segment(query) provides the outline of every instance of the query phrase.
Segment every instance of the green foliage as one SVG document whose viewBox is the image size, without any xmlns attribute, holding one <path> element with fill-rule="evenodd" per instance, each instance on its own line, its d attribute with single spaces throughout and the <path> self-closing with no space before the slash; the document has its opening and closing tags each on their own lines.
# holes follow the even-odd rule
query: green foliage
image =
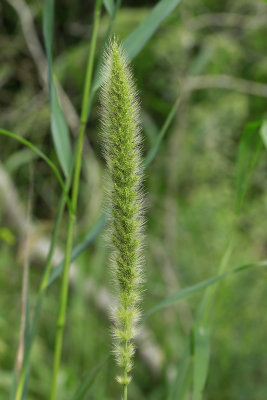
<svg viewBox="0 0 267 400">
<path fill-rule="evenodd" d="M 264 121 L 266 109 L 266 4 L 261 0 L 235 0 L 231 2 L 198 1 L 180 2 L 163 1 L 142 3 L 111 1 L 104 0 L 96 48 L 97 66 L 93 71 L 93 95 L 95 99 L 97 71 L 101 65 L 104 42 L 114 33 L 134 52 L 138 49 L 133 66 L 137 84 L 142 93 L 143 145 L 146 171 L 147 237 L 144 251 L 147 277 L 142 303 L 145 316 L 155 309 L 148 319 L 143 319 L 145 339 L 142 343 L 143 331 L 138 339 L 130 398 L 142 400 L 185 400 L 201 395 L 208 400 L 266 400 L 266 395 L 266 275 L 265 269 L 249 268 L 246 273 L 233 273 L 233 265 L 248 265 L 249 261 L 266 259 L 266 234 L 263 222 L 267 204 L 266 187 L 266 151 L 261 149 L 260 136 L 266 148 L 265 122 L 251 126 L 251 121 Z M 60 290 L 59 279 L 63 269 L 68 215 L 61 187 L 46 161 L 23 144 L 24 139 L 41 150 L 56 168 L 65 171 L 67 164 L 63 128 L 59 120 L 50 136 L 50 110 L 60 117 L 60 112 L 48 97 L 46 88 L 39 76 L 25 33 L 21 28 L 21 15 L 5 0 L 1 5 L 0 70 L 0 110 L 1 126 L 22 140 L 1 137 L 0 196 L 1 223 L 0 232 L 0 330 L 0 356 L 1 360 L 0 397 L 8 398 L 12 383 L 12 375 L 18 340 L 20 307 L 21 265 L 25 235 L 23 228 L 23 207 L 28 203 L 29 163 L 34 163 L 33 229 L 30 238 L 30 304 L 32 348 L 27 400 L 48 399 L 56 318 Z M 101 201 L 108 196 L 103 190 L 104 165 L 97 136 L 99 121 L 97 106 L 90 95 L 90 118 L 85 134 L 85 144 L 71 261 L 75 261 L 70 277 L 70 289 L 61 367 L 58 382 L 58 400 L 69 398 L 74 394 L 101 400 L 120 398 L 120 389 L 113 378 L 119 371 L 110 358 L 98 369 L 110 351 L 109 325 L 106 310 L 111 301 L 109 294 L 114 289 L 106 270 L 107 254 L 101 233 L 108 223 Z M 55 25 L 53 30 L 52 15 L 48 13 L 46 41 L 50 41 L 49 48 L 58 104 L 69 122 L 73 116 L 67 112 L 58 85 L 62 84 L 76 110 L 81 108 L 88 49 L 95 17 L 93 10 L 94 3 L 65 1 L 55 2 Z M 62 207 L 58 229 L 53 265 L 57 265 L 46 283 L 49 287 L 40 306 L 39 289 L 47 263 L 39 252 L 41 247 L 44 253 L 57 215 L 57 205 Z M 218 273 L 217 266 L 231 230 L 234 239 L 226 272 Z M 28 0 L 39 39 L 42 28 L 43 3 Z M 199 307 L 208 304 L 204 319 L 198 325 Z M 225 88 L 222 83 L 224 74 L 231 75 L 233 85 Z M 20 207 L 14 207 L 12 192 L 19 201 Z M 203 324 L 209 335 L 199 337 Z M 257 96 L 251 94 L 256 84 L 260 89 Z M 69 142 L 76 141 L 76 129 L 72 129 L 73 137 Z M 203 88 L 191 87 L 197 82 Z M 234 216 L 234 206 L 240 212 Z"/>
</svg>

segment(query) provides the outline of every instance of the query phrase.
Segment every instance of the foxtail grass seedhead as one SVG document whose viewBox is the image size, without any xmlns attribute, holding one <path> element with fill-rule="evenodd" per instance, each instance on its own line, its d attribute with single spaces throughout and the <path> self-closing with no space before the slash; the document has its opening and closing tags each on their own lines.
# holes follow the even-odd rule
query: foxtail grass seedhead
<svg viewBox="0 0 267 400">
<path fill-rule="evenodd" d="M 110 43 L 105 55 L 105 64 L 103 72 L 104 80 L 102 87 L 102 133 L 105 159 L 107 163 L 110 178 L 110 182 L 107 195 L 110 218 L 110 227 L 109 236 L 112 246 L 112 265 L 118 293 L 118 302 L 114 312 L 114 350 L 118 365 L 123 369 L 123 374 L 116 379 L 126 388 L 131 379 L 129 373 L 132 368 L 132 360 L 134 352 L 133 340 L 135 333 L 135 329 L 139 314 L 138 305 L 141 289 L 141 268 L 142 260 L 141 251 L 143 239 L 142 232 L 143 221 L 141 183 L 142 177 L 141 168 L 140 135 L 138 114 L 139 110 L 136 93 L 131 73 L 128 66 L 124 52 L 115 40 Z"/>
</svg>

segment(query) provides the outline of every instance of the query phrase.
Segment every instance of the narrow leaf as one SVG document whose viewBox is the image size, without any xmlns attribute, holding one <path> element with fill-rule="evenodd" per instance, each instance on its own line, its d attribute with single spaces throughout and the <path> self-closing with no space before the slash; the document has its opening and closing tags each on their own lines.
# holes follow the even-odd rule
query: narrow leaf
<svg viewBox="0 0 267 400">
<path fill-rule="evenodd" d="M 128 56 L 130 62 L 139 52 L 140 52 L 149 40 L 153 35 L 163 21 L 165 20 L 178 4 L 180 0 L 162 0 L 157 3 L 149 14 L 126 39 L 123 44 Z"/>
<path fill-rule="evenodd" d="M 70 200 L 68 196 L 68 193 L 63 180 L 59 171 L 53 162 L 38 148 L 30 142 L 27 140 L 9 131 L 2 129 L 0 129 L 0 134 L 7 136 L 13 139 L 14 139 L 30 149 L 47 163 L 54 173 L 65 195 L 66 201 L 71 212 L 72 208 Z"/>
<path fill-rule="evenodd" d="M 159 303 L 146 313 L 144 318 L 147 318 L 156 312 L 172 305 L 191 296 L 196 293 L 229 276 L 249 269 L 261 266 L 267 266 L 267 260 L 266 260 L 255 263 L 247 264 L 236 268 L 213 277 L 194 285 L 190 286 L 175 293 L 165 299 Z"/>
<path fill-rule="evenodd" d="M 61 166 L 66 176 L 69 174 L 71 162 L 71 152 L 70 135 L 64 114 L 60 105 L 53 76 L 52 61 L 53 24 L 54 18 L 54 0 L 45 0 L 43 20 L 43 31 L 48 64 L 48 71 L 49 91 L 50 97 L 51 119 L 51 129 L 56 152 Z"/>
<path fill-rule="evenodd" d="M 85 375 L 76 391 L 71 400 L 85 400 L 87 393 L 88 395 L 89 390 L 92 386 L 97 376 L 101 369 L 107 361 L 108 360 L 110 356 L 107 356 L 106 358 L 99 363 L 96 367 L 92 369 Z"/>
<path fill-rule="evenodd" d="M 201 400 L 203 390 L 205 385 L 207 374 L 209 362 L 210 352 L 210 333 L 206 326 L 198 323 L 195 325 L 193 333 L 194 341 L 194 357 L 193 380 L 193 400 Z"/>
<path fill-rule="evenodd" d="M 262 123 L 261 127 L 260 128 L 260 135 L 262 139 L 263 143 L 266 149 L 267 147 L 267 120 L 264 120 Z"/>
<path fill-rule="evenodd" d="M 188 383 L 188 379 L 190 379 L 190 376 L 192 368 L 192 361 L 190 351 L 190 347 L 189 342 L 186 347 L 182 358 L 179 364 L 179 366 L 176 379 L 173 383 L 168 397 L 167 400 L 182 400 L 185 396 Z"/>
<path fill-rule="evenodd" d="M 236 195 L 236 212 L 239 212 L 245 195 L 248 187 L 249 180 L 257 162 L 262 145 L 259 134 L 259 129 L 261 125 L 261 121 L 251 123 L 247 124 L 242 135 L 241 140 L 239 145 L 237 163 L 237 173 L 236 184 L 237 188 Z"/>
<path fill-rule="evenodd" d="M 111 18 L 114 16 L 115 8 L 114 0 L 103 0 L 103 2 L 107 11 Z"/>
<path fill-rule="evenodd" d="M 146 168 L 153 160 L 158 152 L 161 143 L 169 127 L 175 116 L 180 103 L 180 96 L 179 96 L 173 105 L 157 137 L 153 145 L 150 149 L 144 161 L 144 168 Z"/>
<path fill-rule="evenodd" d="M 217 285 L 213 285 L 206 291 L 198 310 L 194 326 L 193 325 L 192 334 L 193 376 L 193 400 L 201 400 L 207 377 L 209 368 L 210 348 L 210 336 L 209 319 L 211 308 L 214 303 Z M 225 270 L 229 262 L 233 247 L 233 238 L 231 233 L 228 240 L 219 265 L 218 274 L 222 274 Z"/>
</svg>

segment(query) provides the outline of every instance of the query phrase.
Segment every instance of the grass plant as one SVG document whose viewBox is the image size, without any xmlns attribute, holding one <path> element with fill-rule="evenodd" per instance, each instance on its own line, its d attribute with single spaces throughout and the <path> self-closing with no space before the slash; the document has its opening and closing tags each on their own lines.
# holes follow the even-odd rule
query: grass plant
<svg viewBox="0 0 267 400">
<path fill-rule="evenodd" d="M 141 140 L 139 130 L 139 107 L 132 77 L 127 62 L 126 56 L 115 39 L 110 44 L 106 52 L 103 72 L 102 99 L 102 139 L 104 147 L 104 153 L 108 167 L 110 178 L 110 187 L 107 192 L 108 210 L 111 209 L 109 235 L 113 250 L 111 262 L 118 293 L 117 305 L 114 311 L 114 327 L 113 331 L 114 343 L 114 351 L 118 364 L 122 369 L 122 374 L 116 378 L 124 389 L 123 399 L 127 400 L 127 389 L 131 379 L 130 372 L 132 368 L 134 349 L 133 340 L 139 315 L 138 304 L 141 292 L 140 285 L 142 275 L 141 270 L 142 258 L 141 251 L 143 239 L 142 232 L 143 218 L 141 184 L 142 179 L 140 146 Z"/>
<path fill-rule="evenodd" d="M 116 19 L 120 12 L 121 0 L 95 0 L 90 33 L 90 47 L 82 93 L 78 135 L 73 146 L 67 122 L 67 115 L 60 94 L 62 90 L 56 78 L 53 64 L 54 0 L 45 0 L 43 7 L 43 29 L 48 75 L 47 91 L 49 95 L 51 132 L 54 146 L 50 156 L 40 149 L 40 143 L 34 144 L 29 140 L 6 129 L 0 129 L 0 134 L 25 146 L 46 163 L 60 194 L 43 274 L 38 284 L 33 314 L 27 309 L 22 367 L 18 377 L 14 373 L 14 385 L 11 389 L 10 400 L 23 400 L 48 397 L 32 387 L 31 361 L 32 349 L 38 334 L 37 329 L 45 297 L 49 298 L 48 288 L 56 279 L 61 278 L 60 292 L 55 295 L 54 303 L 59 305 L 57 320 L 53 333 L 55 337 L 52 373 L 49 366 L 49 376 L 46 392 L 50 392 L 49 400 L 57 400 L 65 397 L 67 392 L 58 392 L 65 324 L 68 317 L 69 277 L 70 263 L 85 251 L 106 227 L 111 251 L 109 267 L 113 274 L 112 288 L 116 296 L 115 306 L 110 310 L 112 325 L 113 351 L 120 373 L 116 378 L 121 386 L 110 384 L 115 393 L 122 390 L 122 399 L 135 398 L 179 400 L 190 398 L 200 400 L 204 397 L 204 391 L 209 372 L 210 342 L 212 331 L 211 317 L 218 295 L 218 284 L 232 276 L 240 276 L 242 271 L 255 271 L 260 267 L 266 267 L 267 260 L 249 263 L 236 257 L 232 238 L 237 232 L 236 226 L 241 220 L 244 199 L 264 144 L 266 146 L 265 123 L 260 116 L 256 122 L 246 125 L 237 149 L 237 174 L 235 203 L 236 215 L 232 218 L 231 235 L 218 268 L 217 274 L 200 280 L 168 295 L 164 294 L 162 281 L 157 277 L 156 298 L 142 318 L 141 308 L 143 252 L 143 201 L 142 186 L 143 172 L 153 161 L 162 147 L 162 142 L 172 124 L 177 124 L 175 117 L 181 104 L 183 108 L 178 118 L 183 119 L 183 112 L 190 96 L 191 85 L 185 85 L 164 115 L 165 120 L 158 131 L 154 123 L 155 131 L 151 137 L 152 144 L 143 160 L 141 154 L 142 142 L 138 98 L 129 64 L 143 49 L 163 22 L 181 1 L 177 0 L 159 0 L 120 45 L 116 39 L 110 40 L 112 30 L 117 29 Z M 179 364 L 177 368 L 170 360 L 170 376 L 177 369 L 176 379 L 170 381 L 165 379 L 164 387 L 140 390 L 136 378 L 131 385 L 131 396 L 128 392 L 134 363 L 135 337 L 138 324 L 150 324 L 149 317 L 190 298 L 201 291 L 205 292 L 182 342 L 177 332 L 171 335 L 172 341 L 163 350 L 172 350 L 177 344 Z M 88 119 L 100 87 L 102 129 L 101 135 L 108 172 L 106 195 L 107 210 L 102 212 L 91 229 L 84 234 L 84 239 L 75 246 L 79 195 L 81 191 L 81 175 L 84 142 Z M 72 400 L 83 400 L 87 398 L 97 375 L 104 367 L 109 355 L 101 354 L 102 362 L 90 360 L 89 371 L 73 391 L 74 395 L 67 395 Z M 53 269 L 53 259 L 63 221 L 66 225 L 64 259 Z M 246 80 L 239 79 L 237 87 L 242 86 L 241 92 L 248 89 L 248 93 L 266 96 L 261 83 L 247 84 Z M 187 260 L 192 260 L 191 248 L 187 248 L 186 261 L 181 256 L 185 251 L 180 249 L 175 274 L 185 274 L 181 266 L 190 264 Z M 193 74 L 209 62 L 210 52 L 195 57 L 191 70 Z M 186 176 L 185 192 L 190 191 L 191 174 L 186 171 L 181 172 L 178 166 L 177 171 L 171 171 L 180 183 Z M 155 254 L 168 279 L 169 265 L 159 247 Z M 162 182 L 157 195 L 161 196 L 165 189 L 171 191 L 177 189 L 168 187 L 166 176 L 160 171 Z M 101 41 L 101 11 L 105 6 L 108 22 Z M 166 342 L 166 330 L 158 329 L 155 333 L 158 341 Z M 94 397 L 100 400 L 108 396 L 103 385 Z M 197 156 L 190 144 L 185 149 L 189 154 L 190 164 L 194 165 L 193 155 Z M 205 252 L 198 231 L 193 238 Z M 98 340 L 97 334 L 92 329 L 87 341 Z M 202 265 L 215 258 L 206 256 L 196 263 Z M 177 195 L 181 204 L 187 201 L 187 193 Z M 165 234 L 168 238 L 172 225 L 169 217 Z M 194 39 L 187 33 L 182 39 L 188 44 Z M 231 268 L 232 259 L 238 259 L 239 267 Z M 176 329 L 180 329 L 180 321 L 175 319 L 172 326 Z M 143 73 L 149 64 L 146 59 L 142 66 Z M 163 95 L 169 98 L 173 95 L 163 89 Z M 23 8 L 23 0 L 19 0 L 17 10 Z M 195 129 L 193 120 L 193 131 L 198 134 L 202 127 Z M 157 107 L 161 108 L 161 99 L 157 99 Z M 0 337 L 0 354 L 4 348 Z M 94 282 L 91 270 L 86 272 Z M 112 367 L 112 383 L 116 374 Z M 194 15 L 192 26 L 198 22 Z M 178 234 L 186 236 L 186 229 Z M 185 70 L 187 59 L 181 69 Z M 212 153 L 213 141 L 209 148 Z M 184 9 L 186 16 L 190 10 Z M 29 289 L 27 297 L 32 297 Z M 166 321 L 170 318 L 166 312 Z M 162 82 L 168 84 L 161 76 Z M 172 233 L 177 240 L 176 232 Z M 150 327 L 155 328 L 153 321 Z M 169 200 L 168 207 L 173 204 Z M 30 42 L 29 50 L 33 49 Z"/>
</svg>

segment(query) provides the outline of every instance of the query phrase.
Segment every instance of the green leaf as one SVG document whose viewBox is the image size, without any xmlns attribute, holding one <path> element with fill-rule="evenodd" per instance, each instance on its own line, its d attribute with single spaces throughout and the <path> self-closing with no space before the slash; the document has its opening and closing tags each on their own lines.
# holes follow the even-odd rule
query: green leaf
<svg viewBox="0 0 267 400">
<path fill-rule="evenodd" d="M 144 168 L 146 168 L 153 160 L 158 152 L 161 143 L 169 127 L 175 116 L 180 103 L 180 96 L 179 96 L 173 105 L 157 137 L 153 145 L 150 149 L 144 161 Z"/>
<path fill-rule="evenodd" d="M 114 0 L 103 0 L 103 2 L 107 11 L 111 18 L 114 16 L 115 8 Z"/>
<path fill-rule="evenodd" d="M 236 268 L 218 275 L 186 288 L 178 291 L 165 299 L 152 308 L 152 309 L 145 314 L 144 319 L 146 319 L 154 313 L 170 306 L 193 295 L 221 280 L 227 277 L 240 272 L 253 268 L 261 266 L 267 266 L 267 259 L 256 263 L 252 263 L 237 267 Z"/>
<path fill-rule="evenodd" d="M 66 201 L 70 210 L 72 212 L 72 208 L 70 200 L 63 180 L 59 171 L 53 162 L 38 148 L 30 142 L 27 140 L 9 131 L 2 129 L 0 129 L 0 134 L 10 137 L 10 138 L 14 139 L 30 149 L 47 163 L 54 173 L 65 195 Z"/>
<path fill-rule="evenodd" d="M 165 20 L 178 4 L 180 0 L 162 0 L 157 3 L 149 14 L 126 39 L 123 43 L 123 46 L 127 53 L 130 62 L 143 48 L 149 40 L 153 35 L 163 21 Z"/>
<path fill-rule="evenodd" d="M 266 149 L 267 147 L 267 120 L 264 120 L 262 123 L 261 127 L 260 128 L 260 135 L 262 139 L 263 143 Z"/>
<path fill-rule="evenodd" d="M 71 400 L 84 400 L 86 395 L 87 395 L 89 390 L 92 386 L 97 376 L 101 369 L 107 361 L 108 360 L 110 356 L 108 356 L 103 360 L 94 368 L 89 371 L 82 380 L 81 383 L 77 389 Z"/>
<path fill-rule="evenodd" d="M 192 344 L 193 366 L 193 400 L 201 400 L 207 377 L 209 368 L 210 348 L 209 319 L 211 308 L 214 303 L 217 285 L 213 285 L 206 291 L 202 301 L 199 306 L 195 322 L 192 331 Z M 231 233 L 228 240 L 219 265 L 218 273 L 222 274 L 225 270 L 229 262 L 233 247 L 233 238 Z"/>
<path fill-rule="evenodd" d="M 194 346 L 194 356 L 193 379 L 193 400 L 201 400 L 203 391 L 205 384 L 208 370 L 210 354 L 210 333 L 206 326 L 200 323 L 197 323 L 193 330 Z"/>
<path fill-rule="evenodd" d="M 5 163 L 4 165 L 6 170 L 10 173 L 12 173 L 24 165 L 27 164 L 33 160 L 37 158 L 37 154 L 26 148 L 27 149 L 22 149 L 12 153 Z"/>
<path fill-rule="evenodd" d="M 239 212 L 245 195 L 248 187 L 249 180 L 256 165 L 262 145 L 259 134 L 259 129 L 261 125 L 261 121 L 251 123 L 247 124 L 243 132 L 239 146 L 238 152 L 237 165 L 237 172 L 236 185 L 237 189 L 236 194 L 236 212 Z"/>
<path fill-rule="evenodd" d="M 188 384 L 190 383 L 192 366 L 192 361 L 190 351 L 190 344 L 188 343 L 186 347 L 182 358 L 180 362 L 179 361 L 179 366 L 176 379 L 172 385 L 169 395 L 167 399 L 168 400 L 183 400 L 187 392 Z"/>
<path fill-rule="evenodd" d="M 61 166 L 66 176 L 69 174 L 71 162 L 71 151 L 70 136 L 66 120 L 59 101 L 56 89 L 52 66 L 52 51 L 53 33 L 54 11 L 54 0 L 45 0 L 43 22 L 43 31 L 46 51 L 48 64 L 48 71 L 49 91 L 50 97 L 51 119 L 51 129 L 56 152 Z"/>
</svg>

